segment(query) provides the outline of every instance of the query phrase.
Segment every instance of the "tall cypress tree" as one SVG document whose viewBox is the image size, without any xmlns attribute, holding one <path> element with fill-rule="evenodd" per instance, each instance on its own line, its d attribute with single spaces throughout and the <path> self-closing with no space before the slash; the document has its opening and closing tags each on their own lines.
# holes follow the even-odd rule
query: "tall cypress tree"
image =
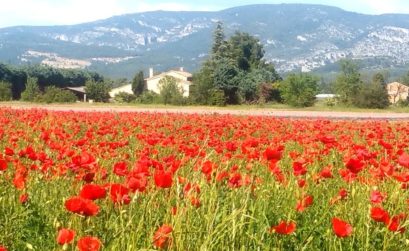
<svg viewBox="0 0 409 251">
<path fill-rule="evenodd" d="M 225 42 L 225 36 L 223 28 L 223 24 L 220 20 L 219 22 L 218 20 L 216 28 L 213 35 L 213 40 L 214 38 L 212 49 L 212 54 L 213 56 L 217 56 L 218 53 L 220 48 Z"/>
<path fill-rule="evenodd" d="M 137 96 L 141 95 L 144 90 L 145 90 L 144 75 L 143 71 L 139 71 L 134 77 L 132 81 L 132 89 L 133 93 Z"/>
</svg>

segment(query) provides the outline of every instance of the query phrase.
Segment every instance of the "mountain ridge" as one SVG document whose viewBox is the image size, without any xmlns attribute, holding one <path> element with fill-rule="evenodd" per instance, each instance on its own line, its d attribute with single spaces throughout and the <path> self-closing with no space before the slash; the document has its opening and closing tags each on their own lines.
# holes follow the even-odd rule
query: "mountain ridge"
<svg viewBox="0 0 409 251">
<path fill-rule="evenodd" d="M 369 15 L 346 11 L 337 7 L 313 4 L 257 4 L 230 8 L 219 11 L 153 11 L 120 15 L 81 24 L 56 26 L 17 26 L 0 28 L 0 61 L 16 64 L 28 64 L 43 63 L 58 67 L 71 67 L 86 68 L 114 77 L 131 77 L 137 70 L 152 67 L 158 70 L 182 66 L 191 71 L 197 70 L 210 51 L 213 30 L 217 21 L 223 21 L 227 37 L 239 30 L 257 37 L 264 46 L 266 60 L 275 64 L 279 72 L 284 73 L 292 71 L 311 71 L 327 68 L 343 58 L 364 60 L 367 68 L 404 67 L 409 63 L 409 14 L 393 14 Z"/>
</svg>

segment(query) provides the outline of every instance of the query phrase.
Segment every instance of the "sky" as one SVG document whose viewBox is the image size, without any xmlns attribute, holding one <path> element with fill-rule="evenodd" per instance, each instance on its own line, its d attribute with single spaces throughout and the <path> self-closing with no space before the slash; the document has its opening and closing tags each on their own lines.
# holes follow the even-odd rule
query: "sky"
<svg viewBox="0 0 409 251">
<path fill-rule="evenodd" d="M 1 5 L 0 12 L 0 27 L 4 27 L 20 25 L 51 25 L 74 24 L 98 20 L 122 14 L 158 10 L 168 10 L 175 11 L 179 10 L 192 11 L 215 11 L 237 6 L 253 4 L 305 3 L 312 4 L 320 4 L 336 6 L 346 10 L 367 14 L 400 13 L 405 13 L 409 14 L 409 0 L 173 0 L 168 1 L 158 0 L 0 0 Z"/>
</svg>

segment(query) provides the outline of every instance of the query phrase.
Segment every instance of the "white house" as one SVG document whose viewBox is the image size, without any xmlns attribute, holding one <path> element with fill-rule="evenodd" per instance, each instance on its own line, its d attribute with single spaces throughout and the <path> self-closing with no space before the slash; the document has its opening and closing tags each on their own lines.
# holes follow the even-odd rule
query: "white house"
<svg viewBox="0 0 409 251">
<path fill-rule="evenodd" d="M 405 100 L 408 98 L 409 92 L 409 87 L 398 82 L 393 82 L 388 84 L 387 85 L 387 89 L 389 97 L 389 101 L 393 104 L 398 102 L 400 100 Z"/>
<path fill-rule="evenodd" d="M 159 86 L 159 82 L 166 76 L 170 76 L 175 78 L 179 86 L 183 91 L 183 95 L 184 97 L 188 97 L 189 95 L 190 87 L 192 84 L 192 74 L 188 72 L 184 71 L 183 67 L 182 67 L 177 70 L 171 70 L 155 75 L 153 74 L 153 70 L 151 67 L 149 73 L 149 78 L 145 79 L 147 90 L 149 90 L 159 94 L 160 92 Z"/>
<path fill-rule="evenodd" d="M 145 85 L 147 89 L 156 93 L 160 94 L 159 83 L 165 76 L 170 76 L 175 78 L 179 86 L 183 91 L 183 96 L 188 97 L 189 95 L 190 87 L 192 83 L 192 74 L 188 72 L 184 71 L 183 66 L 177 70 L 171 70 L 155 75 L 154 76 L 153 68 L 149 68 L 149 77 L 145 79 Z M 132 88 L 132 84 L 128 84 L 120 87 L 114 88 L 110 91 L 110 95 L 113 99 L 119 92 L 125 92 L 133 95 Z"/>
</svg>

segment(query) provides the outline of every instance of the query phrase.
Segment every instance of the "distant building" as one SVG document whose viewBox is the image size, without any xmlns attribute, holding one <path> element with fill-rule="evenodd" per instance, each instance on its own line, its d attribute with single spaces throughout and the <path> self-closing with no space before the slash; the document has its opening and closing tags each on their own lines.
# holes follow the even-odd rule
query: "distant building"
<svg viewBox="0 0 409 251">
<path fill-rule="evenodd" d="M 406 100 L 408 97 L 409 91 L 409 87 L 398 82 L 393 82 L 388 84 L 387 85 L 387 89 L 389 97 L 389 101 L 393 104 L 398 102 L 400 100 Z"/>
<path fill-rule="evenodd" d="M 179 86 L 183 91 L 183 96 L 188 98 L 190 90 L 190 86 L 192 85 L 192 74 L 188 72 L 184 71 L 183 67 L 179 68 L 181 69 L 176 70 L 172 70 L 155 75 L 154 76 L 153 69 L 154 68 L 150 68 L 149 73 L 149 77 L 145 79 L 147 90 L 153 91 L 154 92 L 158 94 L 160 93 L 159 84 L 159 83 L 164 77 L 169 76 L 174 77 L 176 80 Z"/>
<path fill-rule="evenodd" d="M 77 97 L 79 101 L 87 102 L 87 98 L 85 88 L 85 86 L 80 86 L 78 87 L 65 87 L 64 89 L 68 90 L 74 93 Z"/>
<path fill-rule="evenodd" d="M 112 89 L 109 93 L 110 97 L 113 98 L 118 94 L 118 93 L 123 92 L 130 94 L 133 94 L 132 87 L 131 83 L 126 85 L 115 88 Z"/>
<path fill-rule="evenodd" d="M 179 86 L 183 91 L 183 96 L 188 98 L 190 90 L 190 86 L 192 85 L 192 74 L 188 72 L 184 71 L 183 66 L 177 70 L 171 70 L 155 75 L 154 76 L 153 68 L 149 68 L 149 77 L 145 79 L 145 86 L 147 90 L 152 91 L 160 95 L 159 83 L 165 76 L 170 76 L 175 78 Z M 125 92 L 133 95 L 132 87 L 131 83 L 126 85 L 114 88 L 110 91 L 110 95 L 113 99 L 119 92 Z"/>
</svg>

